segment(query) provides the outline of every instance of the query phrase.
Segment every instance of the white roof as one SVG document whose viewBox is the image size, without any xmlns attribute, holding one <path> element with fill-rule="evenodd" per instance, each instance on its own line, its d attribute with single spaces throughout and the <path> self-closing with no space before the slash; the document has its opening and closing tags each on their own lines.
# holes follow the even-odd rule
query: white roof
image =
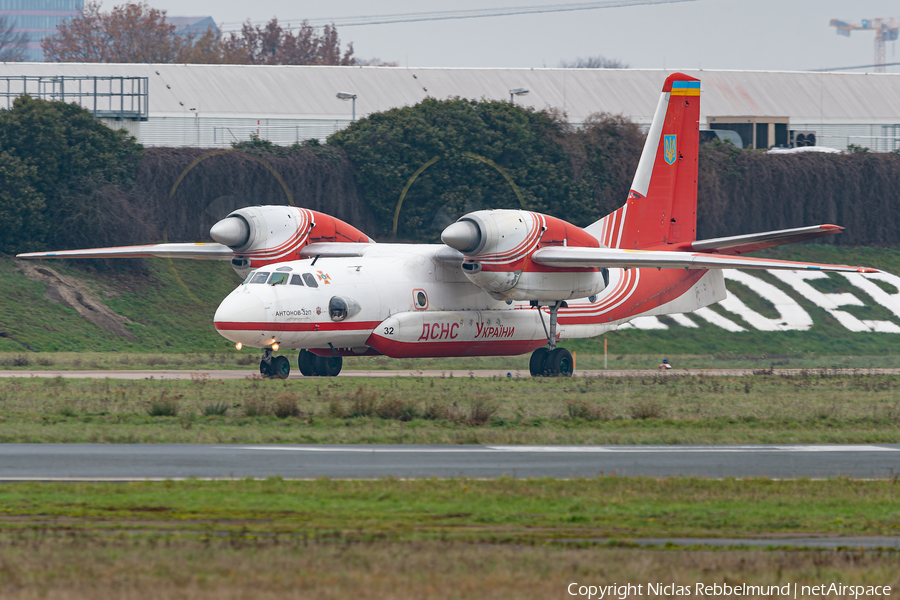
<svg viewBox="0 0 900 600">
<path fill-rule="evenodd" d="M 541 108 L 551 107 L 565 110 L 571 122 L 580 122 L 591 113 L 604 112 L 623 115 L 647 123 L 652 117 L 663 81 L 671 71 L 648 69 L 554 69 L 350 67 L 62 63 L 1 63 L 0 76 L 136 76 L 149 78 L 150 116 L 190 116 L 192 107 L 205 116 L 264 118 L 313 118 L 344 119 L 350 115 L 350 103 L 334 97 L 338 91 L 355 93 L 357 116 L 417 103 L 427 97 L 509 100 L 509 89 L 526 88 L 531 92 L 514 100 L 519 104 Z M 701 123 L 705 124 L 707 116 L 786 116 L 796 122 L 877 124 L 900 123 L 900 74 L 881 74 L 683 70 L 702 81 Z"/>
</svg>

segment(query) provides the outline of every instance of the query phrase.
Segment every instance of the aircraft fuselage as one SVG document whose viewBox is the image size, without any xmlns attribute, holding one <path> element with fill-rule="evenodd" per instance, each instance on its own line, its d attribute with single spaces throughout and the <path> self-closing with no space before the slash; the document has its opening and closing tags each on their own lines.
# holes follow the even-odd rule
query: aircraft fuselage
<svg viewBox="0 0 900 600">
<path fill-rule="evenodd" d="M 308 259 L 273 264 L 256 270 L 221 303 L 215 315 L 215 326 L 221 335 L 245 346 L 265 348 L 277 343 L 281 349 L 315 349 L 344 355 L 381 354 L 397 357 L 510 355 L 528 352 L 547 344 L 546 309 L 543 316 L 527 302 L 499 300 L 469 281 L 457 262 L 441 260 L 436 254 L 447 249 L 442 245 L 375 244 L 361 257 Z M 589 333 L 595 336 L 614 328 L 616 324 L 593 324 Z M 565 273 L 547 273 L 547 277 L 572 277 Z M 590 303 L 586 300 L 570 302 L 570 306 Z M 556 337 L 566 337 L 563 326 Z"/>
</svg>

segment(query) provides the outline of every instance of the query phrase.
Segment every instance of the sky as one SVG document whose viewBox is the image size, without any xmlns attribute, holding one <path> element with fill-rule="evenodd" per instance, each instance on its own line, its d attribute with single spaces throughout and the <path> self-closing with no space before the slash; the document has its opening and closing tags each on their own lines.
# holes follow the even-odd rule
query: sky
<svg viewBox="0 0 900 600">
<path fill-rule="evenodd" d="M 557 67 L 562 60 L 599 55 L 620 60 L 634 68 L 687 68 L 759 70 L 805 70 L 872 64 L 874 60 L 874 32 L 853 32 L 850 38 L 839 36 L 829 22 L 833 17 L 856 22 L 877 17 L 900 17 L 900 5 L 894 0 L 694 0 L 661 5 L 636 6 L 569 12 L 395 24 L 337 27 L 342 42 L 353 42 L 357 57 L 396 61 L 403 67 Z M 219 23 L 236 24 L 246 19 L 262 22 L 277 16 L 281 22 L 299 23 L 302 19 L 343 18 L 362 15 L 553 4 L 564 4 L 567 0 L 457 0 L 451 5 L 442 2 L 403 0 L 330 0 L 326 3 L 291 0 L 146 0 L 151 7 L 167 10 L 170 16 L 210 15 Z M 887 44 L 886 61 L 900 62 L 895 41 Z M 105 9 L 120 1 L 105 0 Z M 900 72 L 899 67 L 888 67 L 889 72 Z"/>
</svg>

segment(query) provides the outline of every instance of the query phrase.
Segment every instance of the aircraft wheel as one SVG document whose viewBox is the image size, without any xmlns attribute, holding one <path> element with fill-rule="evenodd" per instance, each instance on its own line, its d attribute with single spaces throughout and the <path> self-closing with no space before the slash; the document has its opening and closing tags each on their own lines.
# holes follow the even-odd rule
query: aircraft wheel
<svg viewBox="0 0 900 600">
<path fill-rule="evenodd" d="M 279 356 L 272 359 L 271 372 L 270 377 L 281 379 L 287 379 L 291 371 L 290 361 L 284 356 Z"/>
<path fill-rule="evenodd" d="M 315 371 L 318 376 L 334 377 L 340 373 L 342 366 L 342 356 L 337 356 L 329 357 L 315 356 Z"/>
<path fill-rule="evenodd" d="M 571 377 L 573 374 L 573 362 L 571 353 L 566 348 L 557 348 L 551 351 L 547 357 L 545 365 L 547 375 L 553 377 Z"/>
<path fill-rule="evenodd" d="M 300 351 L 298 358 L 298 367 L 303 376 L 310 377 L 316 375 L 315 363 L 316 355 L 305 349 Z"/>
<path fill-rule="evenodd" d="M 529 365 L 530 373 L 533 377 L 545 376 L 545 366 L 549 352 L 548 348 L 542 347 L 534 351 L 531 356 Z"/>
<path fill-rule="evenodd" d="M 260 374 L 264 377 L 268 378 L 272 376 L 270 368 L 270 363 L 268 363 L 264 360 L 261 360 L 259 368 Z"/>
</svg>

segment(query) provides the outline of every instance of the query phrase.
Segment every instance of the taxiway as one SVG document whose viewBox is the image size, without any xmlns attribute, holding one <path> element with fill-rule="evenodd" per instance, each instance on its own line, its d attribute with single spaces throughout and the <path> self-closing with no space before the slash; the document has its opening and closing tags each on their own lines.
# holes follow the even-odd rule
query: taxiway
<svg viewBox="0 0 900 600">
<path fill-rule="evenodd" d="M 16 370 L 0 371 L 0 377 L 48 377 L 137 380 L 144 379 L 162 379 L 189 380 L 198 376 L 207 376 L 211 379 L 222 380 L 233 380 L 259 377 L 258 370 L 197 370 Z M 528 370 L 356 370 L 344 369 L 338 377 L 382 378 L 387 377 L 437 377 L 470 378 L 510 377 L 517 378 L 530 377 Z M 745 376 L 762 373 L 757 369 L 675 369 L 668 371 L 648 370 L 578 370 L 575 377 L 636 377 L 659 376 Z M 825 373 L 829 375 L 900 375 L 900 369 L 778 369 L 770 373 L 774 375 L 794 376 L 805 374 L 816 375 Z M 288 379 L 307 379 L 295 369 Z"/>
<path fill-rule="evenodd" d="M 491 445 L 247 445 L 203 444 L 1 444 L 0 449 L 0 481 L 117 481 L 195 478 L 206 479 L 280 476 L 287 479 L 336 478 L 361 479 L 391 477 L 405 478 L 448 477 L 491 478 L 505 476 L 526 478 L 543 477 L 561 478 L 594 477 L 607 475 L 664 477 L 668 476 L 801 478 L 821 478 L 841 476 L 856 478 L 891 478 L 900 474 L 900 445 L 721 445 L 699 446 L 509 446 Z"/>
</svg>

